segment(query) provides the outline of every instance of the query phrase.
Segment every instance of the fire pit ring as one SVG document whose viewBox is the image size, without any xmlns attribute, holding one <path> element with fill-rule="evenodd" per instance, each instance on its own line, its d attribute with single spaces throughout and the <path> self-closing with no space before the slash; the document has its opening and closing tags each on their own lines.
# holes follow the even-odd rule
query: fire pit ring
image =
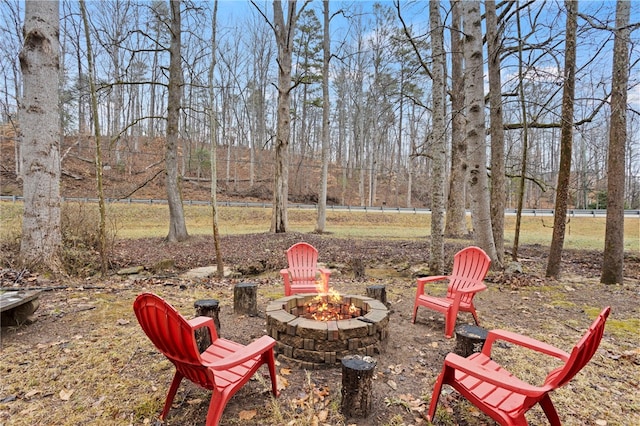
<svg viewBox="0 0 640 426">
<path fill-rule="evenodd" d="M 321 297 L 326 302 L 330 295 L 301 294 L 281 298 L 267 304 L 266 315 L 267 333 L 277 341 L 275 348 L 278 358 L 306 369 L 315 369 L 338 366 L 344 356 L 357 354 L 372 356 L 382 351 L 382 345 L 388 336 L 389 311 L 383 303 L 375 299 L 363 296 L 351 295 L 341 295 L 341 304 L 345 306 L 354 306 L 359 309 L 360 316 L 348 319 L 321 321 L 308 318 L 309 305 L 313 305 L 316 298 Z"/>
</svg>

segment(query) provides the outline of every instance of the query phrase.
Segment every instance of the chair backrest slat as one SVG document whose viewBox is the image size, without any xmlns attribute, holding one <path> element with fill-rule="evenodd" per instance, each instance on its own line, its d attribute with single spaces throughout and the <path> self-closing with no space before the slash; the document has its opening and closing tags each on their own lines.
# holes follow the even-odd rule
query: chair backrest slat
<svg viewBox="0 0 640 426">
<path fill-rule="evenodd" d="M 484 280 L 490 266 L 491 261 L 487 254 L 480 248 L 474 246 L 470 246 L 461 250 L 455 254 L 454 259 L 450 282 L 447 291 L 447 296 L 451 298 L 458 289 L 464 289 L 468 287 Z M 463 302 L 468 302 L 473 295 L 465 295 L 462 299 Z"/>
<path fill-rule="evenodd" d="M 546 378 L 545 383 L 556 388 L 562 386 L 571 380 L 592 358 L 599 346 L 605 329 L 605 324 L 610 312 L 610 307 L 606 307 L 598 316 L 580 340 L 574 347 L 567 362 L 561 367 L 551 372 Z"/>
<path fill-rule="evenodd" d="M 318 251 L 311 245 L 304 242 L 300 242 L 290 247 L 287 251 L 288 269 L 290 270 L 293 281 L 302 280 L 314 280 L 317 268 Z"/>
<path fill-rule="evenodd" d="M 190 380 L 207 388 L 211 387 L 212 377 L 211 373 L 202 363 L 192 328 L 181 314 L 161 298 L 151 293 L 144 293 L 138 296 L 134 304 L 134 311 L 139 322 L 145 333 L 156 347 L 175 365 L 177 370 Z"/>
</svg>

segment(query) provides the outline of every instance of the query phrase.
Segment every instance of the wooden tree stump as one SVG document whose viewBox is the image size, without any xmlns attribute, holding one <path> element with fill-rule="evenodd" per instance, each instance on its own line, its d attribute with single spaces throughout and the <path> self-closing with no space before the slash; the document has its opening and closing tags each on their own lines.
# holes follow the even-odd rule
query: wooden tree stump
<svg viewBox="0 0 640 426">
<path fill-rule="evenodd" d="M 234 312 L 237 314 L 246 314 L 250 316 L 254 316 L 258 314 L 257 307 L 257 284 L 253 283 L 239 283 L 234 286 Z"/>
<path fill-rule="evenodd" d="M 487 330 L 481 327 L 473 325 L 466 324 L 458 326 L 455 330 L 456 336 L 456 346 L 454 350 L 455 353 L 465 358 L 474 353 L 481 351 L 487 336 Z"/>
<path fill-rule="evenodd" d="M 366 288 L 366 295 L 379 301 L 387 307 L 387 300 L 386 289 L 384 285 L 373 285 Z"/>
<path fill-rule="evenodd" d="M 213 319 L 217 334 L 220 335 L 219 306 L 219 301 L 214 299 L 202 299 L 197 301 L 193 304 L 196 310 L 196 316 L 205 316 Z M 211 338 L 207 328 L 201 328 L 196 330 L 195 335 L 196 341 L 201 354 L 203 352 L 211 345 Z"/>
<path fill-rule="evenodd" d="M 351 264 L 353 271 L 354 275 L 354 279 L 361 281 L 365 280 L 365 269 L 363 261 L 361 258 L 355 258 L 351 260 Z"/>
<path fill-rule="evenodd" d="M 374 358 L 367 356 L 352 355 L 342 358 L 342 388 L 341 393 L 342 397 L 341 406 L 341 413 L 348 418 L 367 418 L 371 411 L 373 399 L 372 390 L 372 380 L 376 362 Z"/>
</svg>

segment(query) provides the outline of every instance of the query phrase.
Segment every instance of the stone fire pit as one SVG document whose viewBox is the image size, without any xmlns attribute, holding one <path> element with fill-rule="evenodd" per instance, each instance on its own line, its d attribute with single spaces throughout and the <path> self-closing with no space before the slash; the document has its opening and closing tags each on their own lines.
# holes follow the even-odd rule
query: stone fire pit
<svg viewBox="0 0 640 426">
<path fill-rule="evenodd" d="M 342 319 L 324 321 L 312 319 L 310 311 L 315 311 L 317 294 L 288 296 L 269 303 L 266 310 L 267 333 L 277 341 L 275 351 L 280 359 L 296 364 L 301 368 L 312 369 L 338 366 L 343 356 L 357 354 L 371 356 L 382 351 L 382 343 L 386 342 L 389 317 L 388 308 L 376 299 L 353 295 L 343 295 L 337 310 L 346 313 L 352 305 L 356 308 L 355 317 Z M 324 294 L 319 296 L 327 302 L 331 296 Z"/>
</svg>

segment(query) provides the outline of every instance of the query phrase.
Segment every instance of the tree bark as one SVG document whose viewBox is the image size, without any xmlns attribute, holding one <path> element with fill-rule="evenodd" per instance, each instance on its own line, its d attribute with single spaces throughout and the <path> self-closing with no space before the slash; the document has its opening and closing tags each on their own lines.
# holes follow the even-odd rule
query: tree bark
<svg viewBox="0 0 640 426">
<path fill-rule="evenodd" d="M 452 119 L 451 144 L 451 164 L 445 228 L 445 236 L 458 239 L 467 233 L 466 215 L 467 147 L 465 136 L 466 119 L 463 111 L 465 99 L 464 94 L 463 54 L 461 24 L 461 0 L 453 0 L 452 5 L 451 42 L 451 69 L 452 89 L 450 94 Z"/>
<path fill-rule="evenodd" d="M 330 21 L 329 14 L 329 0 L 323 0 L 323 64 L 322 87 L 323 102 L 322 121 L 322 160 L 321 183 L 320 193 L 318 199 L 318 205 L 316 231 L 320 233 L 324 232 L 326 223 L 326 211 L 327 193 L 330 139 L 330 123 L 329 119 L 330 115 L 329 83 L 329 62 L 331 56 L 329 26 Z"/>
<path fill-rule="evenodd" d="M 578 2 L 573 0 L 565 0 L 565 6 L 567 10 L 565 55 L 562 112 L 560 159 L 555 206 L 553 232 L 546 272 L 546 276 L 558 278 L 560 273 L 560 266 L 566 226 L 567 202 L 571 172 L 571 163 L 573 138 L 575 84 L 576 52 L 576 42 Z"/>
<path fill-rule="evenodd" d="M 166 238 L 168 242 L 185 241 L 188 237 L 182 201 L 181 191 L 179 185 L 177 153 L 178 149 L 179 119 L 183 86 L 183 79 L 181 63 L 181 0 L 171 0 L 170 4 L 171 10 L 171 34 L 169 80 L 167 114 L 167 131 L 165 157 L 166 169 L 166 179 L 167 197 L 170 216 L 169 231 Z"/>
<path fill-rule="evenodd" d="M 504 263 L 504 221 L 506 200 L 505 181 L 504 134 L 502 103 L 501 64 L 500 60 L 502 35 L 498 31 L 498 25 L 496 13 L 496 5 L 494 0 L 485 1 L 486 15 L 488 62 L 490 116 L 491 156 L 491 217 L 494 241 L 496 248 L 497 256 L 501 263 Z"/>
<path fill-rule="evenodd" d="M 600 281 L 605 284 L 623 283 L 624 254 L 624 199 L 625 177 L 625 160 L 627 136 L 626 123 L 627 89 L 629 74 L 629 58 L 628 51 L 631 31 L 628 25 L 630 17 L 630 2 L 623 0 L 618 0 L 616 11 L 616 28 L 615 32 L 612 77 L 611 114 L 607 176 L 607 208 L 605 242 L 601 277 Z"/>
<path fill-rule="evenodd" d="M 58 94 L 59 72 L 59 1 L 25 1 L 24 44 L 19 56 L 24 82 L 23 97 L 19 107 L 21 125 L 20 134 L 22 141 L 22 161 L 24 206 L 20 252 L 21 262 L 27 267 L 58 272 L 63 268 L 60 262 L 59 253 L 62 243 L 61 229 L 60 162 L 60 130 Z"/>
<path fill-rule="evenodd" d="M 106 250 L 106 210 L 103 186 L 103 173 L 102 150 L 100 124 L 98 109 L 98 101 L 97 92 L 95 84 L 94 65 L 94 60 L 91 42 L 89 21 L 84 0 L 80 0 L 80 6 L 84 27 L 87 50 L 88 76 L 93 126 L 96 150 L 95 155 L 96 181 L 99 204 L 100 221 L 99 226 L 99 249 L 101 260 L 101 272 L 104 277 L 107 273 L 108 267 L 108 262 Z"/>
<path fill-rule="evenodd" d="M 439 9 L 440 1 L 431 0 L 429 4 L 430 28 L 433 62 L 432 76 L 433 128 L 432 133 L 433 137 L 431 153 L 432 158 L 431 167 L 431 219 L 430 266 L 430 272 L 435 275 L 442 275 L 444 268 L 444 203 L 445 163 L 446 159 L 445 150 L 446 133 L 444 88 L 445 84 L 445 59 L 443 43 L 443 29 Z"/>
<path fill-rule="evenodd" d="M 213 77 L 215 68 L 217 61 L 217 44 L 216 40 L 217 28 L 217 20 L 218 0 L 215 0 L 212 18 L 212 37 L 211 41 L 212 57 L 208 78 L 209 88 L 210 112 L 209 110 L 210 140 L 211 188 L 212 222 L 212 227 L 217 269 L 217 278 L 221 280 L 224 276 L 224 266 L 220 246 L 220 239 L 218 225 L 217 192 L 217 119 L 216 117 L 214 83 Z"/>
<path fill-rule="evenodd" d="M 465 97 L 467 116 L 467 126 L 466 131 L 469 153 L 469 184 L 471 199 L 474 240 L 488 255 L 492 259 L 492 268 L 500 268 L 501 264 L 496 253 L 491 223 L 490 206 L 490 198 L 486 162 L 485 116 L 484 107 L 483 70 L 482 37 L 480 6 L 480 1 L 462 1 L 463 27 L 465 36 L 464 45 L 465 73 Z"/>
<path fill-rule="evenodd" d="M 281 1 L 273 0 L 274 22 L 273 28 L 277 45 L 278 81 L 277 122 L 275 152 L 275 170 L 272 218 L 270 232 L 275 233 L 287 233 L 288 221 L 287 209 L 288 199 L 289 157 L 289 147 L 291 130 L 290 125 L 290 104 L 292 57 L 294 34 L 297 16 L 296 11 L 296 1 L 288 1 L 288 14 L 286 26 Z"/>
</svg>

